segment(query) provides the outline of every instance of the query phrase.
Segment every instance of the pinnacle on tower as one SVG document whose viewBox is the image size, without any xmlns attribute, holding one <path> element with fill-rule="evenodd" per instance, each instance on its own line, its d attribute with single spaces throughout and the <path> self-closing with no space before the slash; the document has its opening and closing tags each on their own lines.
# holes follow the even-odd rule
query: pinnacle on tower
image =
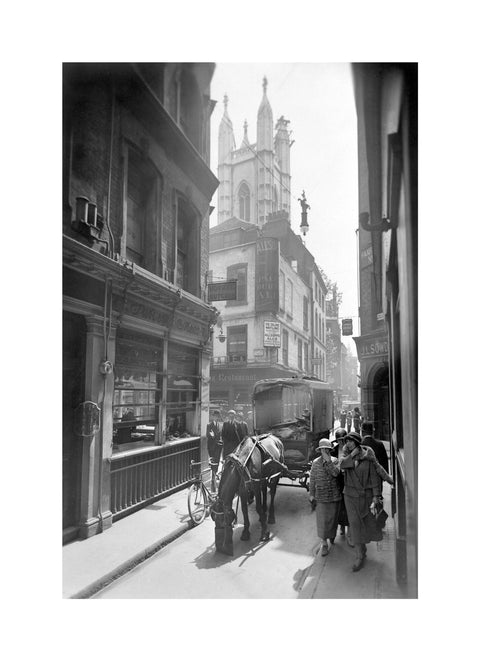
<svg viewBox="0 0 480 661">
<path fill-rule="evenodd" d="M 247 132 L 248 126 L 247 120 L 245 119 L 243 127 L 244 127 L 244 134 L 243 138 L 242 145 L 250 145 Z"/>
</svg>

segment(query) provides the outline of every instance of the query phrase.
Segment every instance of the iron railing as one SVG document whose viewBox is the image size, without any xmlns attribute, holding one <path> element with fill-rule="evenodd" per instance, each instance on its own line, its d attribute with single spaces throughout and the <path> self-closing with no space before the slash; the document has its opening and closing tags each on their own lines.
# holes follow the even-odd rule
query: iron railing
<svg viewBox="0 0 480 661">
<path fill-rule="evenodd" d="M 156 500 L 160 497 L 188 483 L 191 477 L 190 470 L 190 460 L 200 461 L 200 438 L 163 446 L 155 447 L 145 452 L 124 456 L 112 457 L 110 474 L 111 478 L 111 509 L 114 521 L 140 508 L 150 501 Z"/>
</svg>

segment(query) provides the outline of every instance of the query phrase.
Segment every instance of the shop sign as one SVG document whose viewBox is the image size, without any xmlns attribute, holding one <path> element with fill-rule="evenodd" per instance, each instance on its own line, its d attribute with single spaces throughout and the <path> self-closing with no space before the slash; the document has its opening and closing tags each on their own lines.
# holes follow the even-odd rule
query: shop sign
<svg viewBox="0 0 480 661">
<path fill-rule="evenodd" d="M 216 301 L 237 300 L 237 280 L 223 281 L 225 282 L 208 283 L 208 301 L 211 302 Z"/>
<path fill-rule="evenodd" d="M 362 269 L 368 266 L 373 264 L 373 250 L 371 245 L 370 245 L 360 251 L 360 268 Z"/>
<path fill-rule="evenodd" d="M 264 347 L 281 347 L 280 336 L 280 322 L 264 321 Z"/>
<path fill-rule="evenodd" d="M 255 308 L 257 312 L 274 312 L 278 310 L 279 300 L 279 243 L 278 239 L 270 237 L 264 237 L 257 240 L 256 245 L 255 286 Z"/>
<path fill-rule="evenodd" d="M 357 344 L 358 348 L 359 358 L 373 356 L 388 355 L 388 344 L 387 340 L 373 340 L 369 342 L 360 342 L 359 343 L 357 339 Z"/>
<path fill-rule="evenodd" d="M 85 437 L 91 437 L 100 430 L 100 408 L 95 402 L 87 401 L 80 404 L 75 410 L 74 419 L 75 431 L 77 435 Z"/>
</svg>

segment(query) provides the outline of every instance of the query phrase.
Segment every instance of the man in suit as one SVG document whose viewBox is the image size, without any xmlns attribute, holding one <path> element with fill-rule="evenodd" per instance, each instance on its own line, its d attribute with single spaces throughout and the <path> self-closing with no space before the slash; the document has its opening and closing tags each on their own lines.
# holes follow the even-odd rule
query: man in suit
<svg viewBox="0 0 480 661">
<path fill-rule="evenodd" d="M 223 444 L 221 436 L 220 417 L 220 413 L 217 409 L 212 412 L 212 420 L 207 425 L 206 435 L 207 437 L 207 446 L 209 457 L 209 461 L 212 473 L 211 480 L 211 488 L 212 492 L 216 492 L 216 484 L 215 479 L 219 464 Z"/>
<path fill-rule="evenodd" d="M 384 444 L 373 437 L 373 423 L 369 421 L 364 421 L 361 426 L 362 445 L 371 447 L 375 454 L 377 460 L 388 474 L 388 456 Z"/>
<path fill-rule="evenodd" d="M 223 456 L 224 460 L 228 455 L 232 453 L 242 440 L 240 436 L 241 431 L 238 427 L 235 421 L 235 410 L 229 410 L 227 414 L 227 420 L 223 423 L 221 437 L 222 435 L 223 447 Z"/>
<path fill-rule="evenodd" d="M 244 414 L 240 411 L 235 414 L 235 422 L 237 426 L 237 429 L 240 440 L 243 440 L 245 436 L 249 436 L 248 426 L 244 419 Z"/>
</svg>

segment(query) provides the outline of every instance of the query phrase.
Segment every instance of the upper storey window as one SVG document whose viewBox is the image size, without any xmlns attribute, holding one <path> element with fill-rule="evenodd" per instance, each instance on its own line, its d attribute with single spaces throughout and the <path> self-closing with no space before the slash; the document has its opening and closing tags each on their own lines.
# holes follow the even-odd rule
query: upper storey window
<svg viewBox="0 0 480 661">
<path fill-rule="evenodd" d="M 194 76 L 188 69 L 178 68 L 172 76 L 169 87 L 168 102 L 169 111 L 173 118 L 193 144 L 200 152 L 202 148 L 202 137 L 203 115 L 201 96 Z"/>
<path fill-rule="evenodd" d="M 250 222 L 250 192 L 247 184 L 243 183 L 240 187 L 238 195 L 239 199 L 239 215 L 240 219 Z"/>
</svg>

